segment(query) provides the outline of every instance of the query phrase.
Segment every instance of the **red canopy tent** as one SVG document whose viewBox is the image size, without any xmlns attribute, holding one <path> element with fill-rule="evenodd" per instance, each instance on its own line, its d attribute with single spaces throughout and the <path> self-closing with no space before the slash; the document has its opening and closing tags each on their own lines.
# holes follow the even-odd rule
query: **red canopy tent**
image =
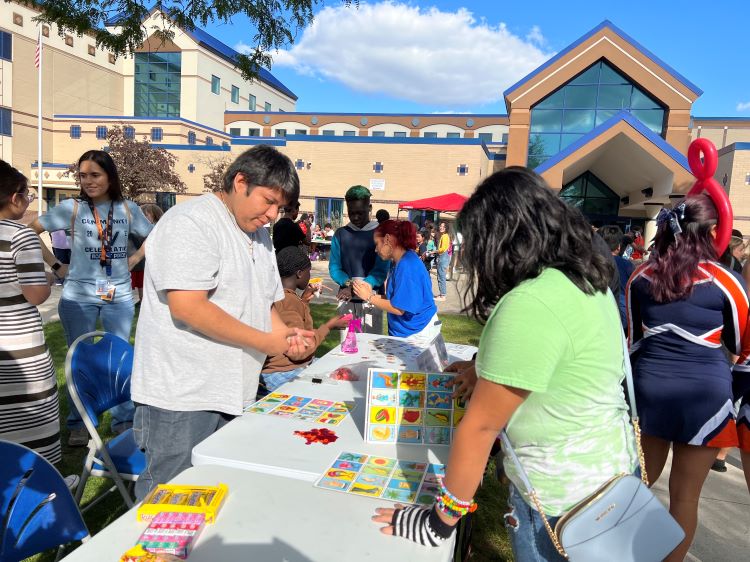
<svg viewBox="0 0 750 562">
<path fill-rule="evenodd" d="M 455 213 L 459 212 L 468 198 L 462 195 L 455 193 L 448 193 L 448 194 L 422 199 L 405 202 L 399 204 L 399 210 L 422 210 L 442 212 Z"/>
</svg>

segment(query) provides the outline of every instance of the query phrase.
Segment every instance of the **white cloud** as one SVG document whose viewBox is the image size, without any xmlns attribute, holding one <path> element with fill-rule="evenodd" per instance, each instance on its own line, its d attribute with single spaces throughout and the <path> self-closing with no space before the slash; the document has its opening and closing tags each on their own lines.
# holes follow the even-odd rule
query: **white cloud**
<svg viewBox="0 0 750 562">
<path fill-rule="evenodd" d="M 736 110 L 739 111 L 746 111 L 750 110 L 750 101 L 748 102 L 741 102 L 737 104 Z"/>
<path fill-rule="evenodd" d="M 548 59 L 552 54 L 541 50 L 545 39 L 536 25 L 524 39 L 514 34 L 502 22 L 494 26 L 476 19 L 470 11 L 464 8 L 451 12 L 387 1 L 376 4 L 361 4 L 359 8 L 341 6 L 324 8 L 291 49 L 273 54 L 274 65 L 292 67 L 301 74 L 321 77 L 341 83 L 353 90 L 369 94 L 379 94 L 420 103 L 463 109 L 469 106 L 496 102 L 502 98 L 502 91 Z M 236 45 L 238 50 L 248 46 Z"/>
</svg>

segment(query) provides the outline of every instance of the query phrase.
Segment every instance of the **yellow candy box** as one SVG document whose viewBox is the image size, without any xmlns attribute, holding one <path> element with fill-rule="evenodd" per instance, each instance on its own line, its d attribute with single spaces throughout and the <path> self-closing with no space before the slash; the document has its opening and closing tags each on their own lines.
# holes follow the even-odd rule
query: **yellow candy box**
<svg viewBox="0 0 750 562">
<path fill-rule="evenodd" d="M 205 515 L 206 523 L 213 523 L 228 493 L 228 487 L 221 483 L 217 486 L 201 486 L 160 484 L 147 495 L 137 512 L 137 521 L 150 521 L 156 514 L 164 512 L 201 513 Z"/>
</svg>

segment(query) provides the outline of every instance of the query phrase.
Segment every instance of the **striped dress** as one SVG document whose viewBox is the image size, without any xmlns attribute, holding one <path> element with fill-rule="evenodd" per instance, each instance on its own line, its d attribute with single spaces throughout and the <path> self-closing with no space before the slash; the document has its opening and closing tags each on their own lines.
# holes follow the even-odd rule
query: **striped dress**
<svg viewBox="0 0 750 562">
<path fill-rule="evenodd" d="M 27 302 L 21 291 L 21 285 L 42 285 L 47 283 L 39 238 L 32 230 L 14 221 L 0 219 L 0 439 L 19 443 L 35 450 L 53 464 L 61 460 L 59 409 L 55 370 L 45 341 L 40 314 L 35 306 Z"/>
</svg>

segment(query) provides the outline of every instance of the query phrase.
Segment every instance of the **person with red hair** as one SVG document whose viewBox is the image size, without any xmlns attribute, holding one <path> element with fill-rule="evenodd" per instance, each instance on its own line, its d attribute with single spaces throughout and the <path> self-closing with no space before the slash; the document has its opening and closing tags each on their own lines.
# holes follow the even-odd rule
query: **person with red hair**
<svg viewBox="0 0 750 562">
<path fill-rule="evenodd" d="M 392 336 L 406 337 L 419 334 L 430 339 L 440 334 L 441 324 L 437 316 L 437 309 L 433 299 L 431 279 L 416 251 L 416 229 L 413 223 L 406 221 L 386 220 L 375 229 L 374 236 L 377 254 L 382 259 L 392 263 L 387 279 L 385 296 L 378 295 L 369 284 L 363 281 L 354 281 L 353 290 L 356 295 L 371 305 L 386 312 L 388 316 L 388 333 Z"/>
</svg>

